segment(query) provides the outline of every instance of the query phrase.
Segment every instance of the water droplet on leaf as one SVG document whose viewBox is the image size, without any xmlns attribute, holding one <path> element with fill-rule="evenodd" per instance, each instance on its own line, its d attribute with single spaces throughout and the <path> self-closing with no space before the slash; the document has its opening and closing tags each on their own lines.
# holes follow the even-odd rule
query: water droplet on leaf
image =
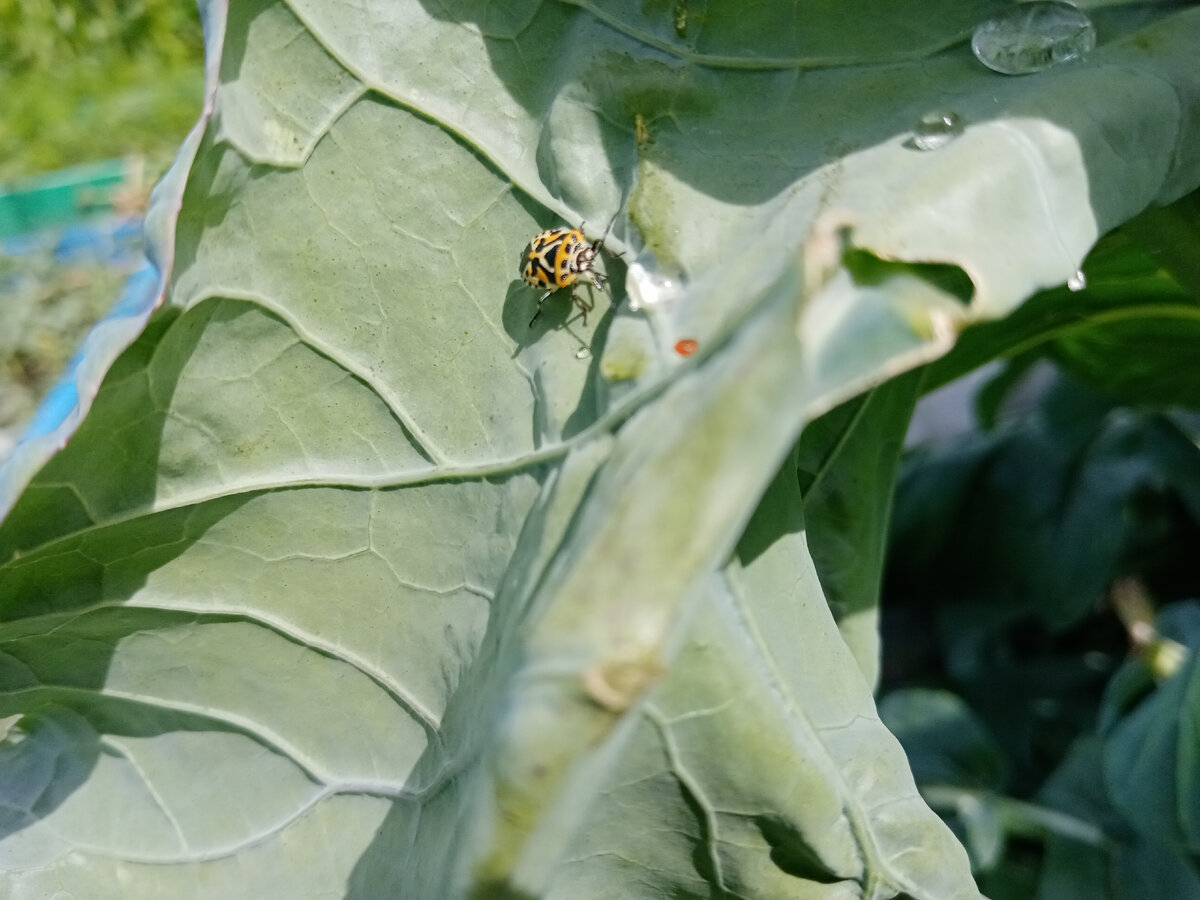
<svg viewBox="0 0 1200 900">
<path fill-rule="evenodd" d="M 964 127 L 962 120 L 956 113 L 947 111 L 934 111 L 925 114 L 918 121 L 913 131 L 913 143 L 917 149 L 924 151 L 937 150 L 947 145 L 963 133 Z"/>
<path fill-rule="evenodd" d="M 651 271 L 636 260 L 629 266 L 627 280 L 628 303 L 630 311 L 637 311 L 645 307 L 651 307 L 668 304 L 678 296 L 680 289 L 678 283 L 660 273 Z"/>
<path fill-rule="evenodd" d="M 589 359 L 591 356 L 591 352 L 589 348 L 583 347 L 578 350 L 575 355 L 575 358 L 582 360 Z"/>
<path fill-rule="evenodd" d="M 1073 5 L 1062 0 L 1036 0 L 1016 4 L 1004 12 L 978 26 L 972 36 L 972 49 L 977 59 L 987 67 L 1002 74 L 1019 75 L 1040 71 L 1058 63 L 1073 60 L 1095 48 L 1096 31 L 1089 17 Z"/>
<path fill-rule="evenodd" d="M 1085 273 L 1081 270 L 1077 270 L 1076 273 L 1069 278 L 1066 283 L 1069 290 L 1075 292 L 1085 289 L 1087 285 L 1087 279 Z"/>
</svg>

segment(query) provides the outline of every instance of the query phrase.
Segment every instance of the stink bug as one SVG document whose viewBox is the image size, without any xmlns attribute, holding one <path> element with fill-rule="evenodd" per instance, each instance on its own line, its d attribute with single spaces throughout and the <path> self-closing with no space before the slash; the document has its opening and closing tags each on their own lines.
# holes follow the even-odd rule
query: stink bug
<svg viewBox="0 0 1200 900">
<path fill-rule="evenodd" d="M 581 276 L 589 277 L 597 289 L 604 291 L 607 278 L 594 269 L 595 260 L 604 242 L 604 237 L 593 244 L 585 237 L 582 224 L 578 229 L 559 228 L 543 231 L 532 239 L 527 248 L 521 274 L 524 281 L 532 287 L 545 289 L 537 304 L 537 308 L 530 322 L 530 328 L 541 314 L 543 302 L 554 292 L 572 287 Z M 587 315 L 594 307 L 594 303 L 572 293 L 572 302 L 582 313 L 583 325 L 587 325 Z"/>
</svg>

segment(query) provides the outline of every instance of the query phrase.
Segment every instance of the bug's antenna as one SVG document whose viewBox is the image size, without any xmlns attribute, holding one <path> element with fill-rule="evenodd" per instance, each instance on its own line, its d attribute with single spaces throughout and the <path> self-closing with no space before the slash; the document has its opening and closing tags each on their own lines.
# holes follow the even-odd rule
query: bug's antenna
<svg viewBox="0 0 1200 900">
<path fill-rule="evenodd" d="M 619 208 L 610 221 L 601 239 L 594 244 L 596 250 L 599 251 L 603 246 L 612 228 L 620 214 L 620 208 Z M 611 253 L 615 256 L 620 257 L 623 255 L 619 253 Z"/>
</svg>

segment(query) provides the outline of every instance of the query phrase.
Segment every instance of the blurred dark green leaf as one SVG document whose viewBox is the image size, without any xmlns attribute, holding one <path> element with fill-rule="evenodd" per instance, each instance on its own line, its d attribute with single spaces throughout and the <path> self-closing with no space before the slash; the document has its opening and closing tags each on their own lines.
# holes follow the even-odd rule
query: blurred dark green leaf
<svg viewBox="0 0 1200 900">
<path fill-rule="evenodd" d="M 1000 791 L 1005 785 L 1007 763 L 996 742 L 984 724 L 959 697 L 949 692 L 912 688 L 888 693 L 879 704 L 880 717 L 903 745 L 918 783 L 957 785 L 974 789 Z"/>
<path fill-rule="evenodd" d="M 1130 824 L 1152 844 L 1176 848 L 1193 855 L 1200 853 L 1200 664 L 1194 651 L 1185 665 L 1147 696 L 1108 732 L 1104 758 L 1105 776 L 1115 804 Z"/>
<path fill-rule="evenodd" d="M 1143 565 L 1164 527 L 1192 524 L 1200 492 L 1200 451 L 1163 415 L 1132 412 L 1073 378 L 1052 379 L 1031 415 L 985 436 L 968 435 L 956 444 L 916 452 L 901 474 L 892 561 L 897 590 L 914 590 L 935 566 L 938 576 L 924 589 L 948 600 L 973 600 L 1014 616 L 1032 615 L 1056 628 L 1078 621 L 1102 595 L 1113 577 Z"/>
</svg>

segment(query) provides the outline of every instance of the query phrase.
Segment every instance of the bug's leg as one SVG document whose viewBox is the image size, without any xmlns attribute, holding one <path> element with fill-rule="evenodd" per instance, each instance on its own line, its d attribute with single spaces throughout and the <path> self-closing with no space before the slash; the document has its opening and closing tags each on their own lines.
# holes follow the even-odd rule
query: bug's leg
<svg viewBox="0 0 1200 900">
<path fill-rule="evenodd" d="M 539 317 L 541 315 L 543 302 L 548 298 L 553 291 L 547 291 L 539 298 L 535 312 L 529 323 L 528 327 L 532 327 L 534 323 Z"/>
<path fill-rule="evenodd" d="M 575 306 L 581 311 L 582 324 L 586 327 L 588 313 L 594 309 L 594 300 L 589 301 L 585 299 L 577 293 L 574 297 Z"/>
</svg>

